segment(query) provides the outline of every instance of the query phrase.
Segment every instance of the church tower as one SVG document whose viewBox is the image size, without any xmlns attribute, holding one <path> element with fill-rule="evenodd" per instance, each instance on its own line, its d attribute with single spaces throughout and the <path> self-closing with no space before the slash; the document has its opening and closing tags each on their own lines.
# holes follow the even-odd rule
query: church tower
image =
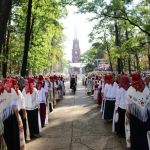
<svg viewBox="0 0 150 150">
<path fill-rule="evenodd" d="M 79 63 L 80 59 L 80 52 L 79 41 L 77 37 L 77 33 L 75 29 L 75 33 L 73 42 L 72 55 L 72 63 Z"/>
</svg>

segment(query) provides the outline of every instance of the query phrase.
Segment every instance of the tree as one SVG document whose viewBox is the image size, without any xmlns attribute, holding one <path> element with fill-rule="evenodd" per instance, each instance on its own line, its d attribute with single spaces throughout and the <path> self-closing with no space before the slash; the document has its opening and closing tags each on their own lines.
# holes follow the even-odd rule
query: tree
<svg viewBox="0 0 150 150">
<path fill-rule="evenodd" d="M 79 7 L 79 11 L 82 13 L 92 13 L 94 17 L 90 18 L 90 21 L 92 21 L 96 22 L 96 26 L 94 26 L 94 31 L 92 31 L 92 42 L 99 39 L 103 44 L 109 43 L 110 47 L 108 47 L 104 50 L 107 50 L 110 62 L 112 61 L 113 67 L 113 68 L 117 65 L 118 65 L 117 69 L 118 73 L 119 73 L 124 70 L 128 70 L 130 74 L 132 70 L 136 70 L 140 71 L 142 62 L 141 61 L 144 56 L 145 50 L 147 50 L 147 55 L 149 60 L 149 55 L 148 44 L 142 44 L 144 40 L 144 43 L 149 43 L 149 40 L 145 40 L 144 36 L 149 37 L 150 32 L 149 31 L 150 27 L 149 20 L 150 16 L 149 11 L 150 3 L 146 0 L 142 0 L 139 4 L 135 5 L 132 4 L 132 1 L 116 0 L 111 0 L 110 2 L 103 0 L 94 0 L 89 2 L 85 1 L 83 2 L 82 0 L 76 2 L 68 1 Z M 110 37 L 106 40 L 102 40 L 102 34 L 107 33 L 107 37 Z M 117 60 L 118 64 L 115 64 Z"/>
<path fill-rule="evenodd" d="M 7 28 L 7 23 L 10 16 L 11 8 L 12 4 L 12 0 L 1 0 L 0 3 L 0 54 L 1 56 L 3 50 L 3 56 L 1 61 L 4 61 L 2 62 L 6 61 L 7 57 L 7 50 L 5 48 L 6 30 Z M 3 77 L 6 77 L 6 73 L 4 70 L 3 75 Z"/>
<path fill-rule="evenodd" d="M 32 7 L 32 0 L 29 0 L 28 3 L 27 19 L 26 26 L 25 36 L 24 51 L 23 59 L 22 63 L 21 76 L 23 76 L 27 75 L 27 69 L 26 71 L 27 67 L 28 59 L 28 55 L 30 43 L 31 28 L 31 21 Z"/>
</svg>

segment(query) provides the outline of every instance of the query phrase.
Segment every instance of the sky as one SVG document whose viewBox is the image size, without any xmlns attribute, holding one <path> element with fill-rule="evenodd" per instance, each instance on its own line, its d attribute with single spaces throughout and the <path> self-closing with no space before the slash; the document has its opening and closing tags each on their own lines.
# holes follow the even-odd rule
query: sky
<svg viewBox="0 0 150 150">
<path fill-rule="evenodd" d="M 62 20 L 63 26 L 64 24 L 64 31 L 63 31 L 65 36 L 65 40 L 64 44 L 65 48 L 65 57 L 66 59 L 71 61 L 72 57 L 72 51 L 73 41 L 75 33 L 75 29 L 77 32 L 77 38 L 78 36 L 81 51 L 81 55 L 82 54 L 89 49 L 90 49 L 91 45 L 89 42 L 88 34 L 89 35 L 91 33 L 93 25 L 92 22 L 88 22 L 88 20 L 87 20 L 90 15 L 88 14 L 80 14 L 75 12 L 77 12 L 77 8 L 73 6 L 67 6 L 68 14 L 68 16 Z M 133 0 L 133 3 L 134 5 L 140 2 L 142 0 Z M 107 0 L 105 1 L 110 1 L 108 0 Z"/>
<path fill-rule="evenodd" d="M 65 50 L 65 55 L 67 60 L 71 60 L 72 58 L 72 53 L 73 41 L 75 34 L 75 29 L 77 33 L 77 38 L 79 39 L 79 43 L 81 51 L 81 55 L 82 54 L 89 49 L 91 45 L 90 46 L 88 35 L 92 30 L 92 23 L 88 22 L 88 20 L 87 19 L 89 15 L 85 14 L 76 14 L 77 8 L 73 6 L 67 6 L 68 14 L 68 15 L 64 20 L 63 18 L 62 22 L 64 26 L 64 32 L 63 30 L 65 37 L 65 44 L 64 42 Z"/>
</svg>

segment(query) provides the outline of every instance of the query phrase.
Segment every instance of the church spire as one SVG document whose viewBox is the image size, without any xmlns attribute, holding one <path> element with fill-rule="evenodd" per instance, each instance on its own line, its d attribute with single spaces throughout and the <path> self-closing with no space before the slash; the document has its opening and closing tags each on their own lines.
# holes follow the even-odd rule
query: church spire
<svg viewBox="0 0 150 150">
<path fill-rule="evenodd" d="M 73 42 L 72 55 L 72 62 L 74 63 L 78 63 L 80 60 L 80 52 L 79 41 L 77 35 L 77 31 L 75 27 L 74 32 L 74 37 Z"/>
<path fill-rule="evenodd" d="M 78 39 L 77 34 L 77 30 L 75 26 L 74 33 L 74 40 L 77 40 Z"/>
</svg>

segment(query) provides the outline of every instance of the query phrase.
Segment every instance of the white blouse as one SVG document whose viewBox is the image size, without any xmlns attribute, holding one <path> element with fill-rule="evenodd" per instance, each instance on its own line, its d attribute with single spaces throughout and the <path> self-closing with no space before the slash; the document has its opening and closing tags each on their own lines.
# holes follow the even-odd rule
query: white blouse
<svg viewBox="0 0 150 150">
<path fill-rule="evenodd" d="M 22 92 L 23 95 L 25 99 L 25 106 L 26 110 L 33 110 L 39 108 L 39 101 L 38 92 L 36 88 L 33 88 L 33 92 L 31 95 L 30 93 L 26 93 L 25 88 L 24 88 Z"/>
<path fill-rule="evenodd" d="M 25 109 L 25 99 L 21 91 L 19 89 L 18 91 L 18 110 Z"/>
<path fill-rule="evenodd" d="M 115 81 L 112 86 L 112 84 L 105 84 L 104 89 L 103 93 L 104 91 L 104 97 L 111 98 L 116 98 L 116 96 L 118 85 Z"/>
<path fill-rule="evenodd" d="M 118 108 L 119 107 L 123 109 L 126 109 L 126 90 L 123 88 L 118 88 L 117 91 L 116 96 L 115 109 L 116 111 Z"/>
<path fill-rule="evenodd" d="M 46 93 L 45 95 L 46 92 L 44 88 L 41 88 L 41 90 L 38 90 L 38 95 L 40 104 L 41 103 L 46 103 Z"/>
</svg>

